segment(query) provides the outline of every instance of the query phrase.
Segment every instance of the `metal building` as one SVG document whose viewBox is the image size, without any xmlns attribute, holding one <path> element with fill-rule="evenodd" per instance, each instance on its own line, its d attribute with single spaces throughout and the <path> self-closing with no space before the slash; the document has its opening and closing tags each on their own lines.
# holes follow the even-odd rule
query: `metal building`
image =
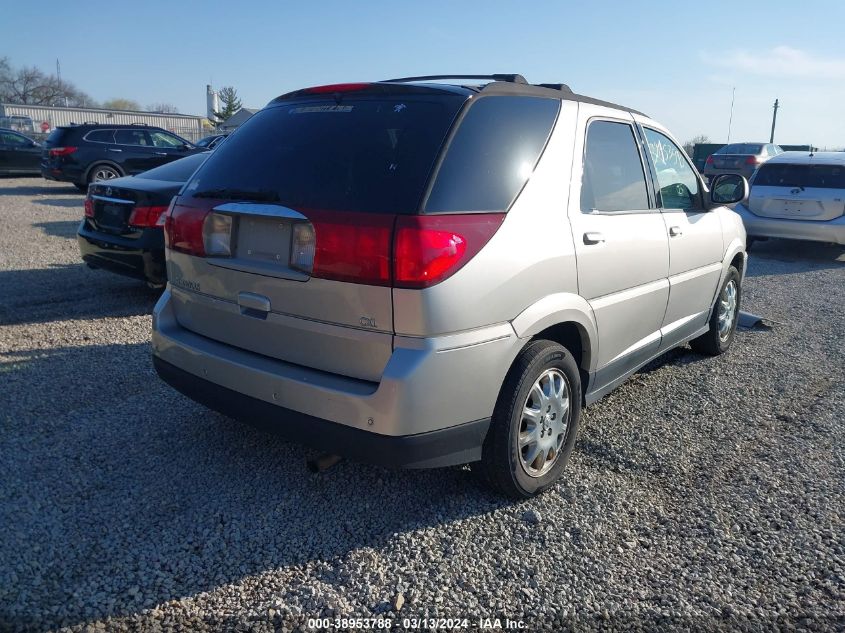
<svg viewBox="0 0 845 633">
<path fill-rule="evenodd" d="M 119 124 L 142 123 L 171 131 L 191 141 L 197 140 L 208 133 L 207 118 L 198 115 L 170 114 L 142 111 L 111 110 L 96 108 L 78 108 L 26 105 L 9 104 L 1 103 L 0 108 L 0 120 L 14 120 L 16 128 L 25 132 L 38 133 L 47 133 L 56 127 L 89 122 Z M 32 129 L 21 129 L 29 127 L 30 120 Z"/>
</svg>

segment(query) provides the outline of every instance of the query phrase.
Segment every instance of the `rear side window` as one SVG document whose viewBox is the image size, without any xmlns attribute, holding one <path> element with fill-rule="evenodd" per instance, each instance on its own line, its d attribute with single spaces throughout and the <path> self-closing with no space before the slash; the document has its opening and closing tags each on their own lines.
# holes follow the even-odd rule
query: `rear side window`
<svg viewBox="0 0 845 633">
<path fill-rule="evenodd" d="M 425 206 L 426 213 L 457 211 L 506 211 L 520 191 L 533 171 L 548 138 L 560 107 L 560 100 L 531 97 L 480 97 L 470 106 L 449 146 Z"/>
<path fill-rule="evenodd" d="M 85 140 L 93 142 L 108 143 L 114 143 L 114 130 L 95 130 L 90 132 L 85 136 Z"/>
<path fill-rule="evenodd" d="M 447 133 L 464 99 L 460 96 L 416 97 L 410 95 L 402 97 L 324 99 L 273 106 L 258 112 L 239 128 L 238 132 L 217 148 L 187 187 L 186 193 L 195 196 L 276 201 L 295 209 L 402 214 L 413 214 L 418 208 L 431 170 Z"/>
<path fill-rule="evenodd" d="M 644 171 L 633 128 L 630 124 L 605 121 L 594 121 L 588 126 L 584 159 L 584 168 L 581 191 L 581 208 L 583 212 L 599 211 L 610 212 L 649 209 L 649 204 Z"/>
<path fill-rule="evenodd" d="M 178 182 L 187 182 L 190 177 L 205 160 L 209 155 L 208 151 L 186 157 L 147 171 L 137 176 L 139 178 L 163 181 Z"/>
<path fill-rule="evenodd" d="M 830 189 L 845 189 L 845 166 L 835 165 L 799 165 L 782 163 L 778 164 L 766 163 L 760 167 L 754 178 L 753 185 L 758 186 L 827 188 Z"/>
</svg>

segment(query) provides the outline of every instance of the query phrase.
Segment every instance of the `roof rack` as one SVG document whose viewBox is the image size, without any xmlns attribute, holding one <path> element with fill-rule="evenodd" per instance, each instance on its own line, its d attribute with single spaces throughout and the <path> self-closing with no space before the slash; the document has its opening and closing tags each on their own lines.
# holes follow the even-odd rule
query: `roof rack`
<svg viewBox="0 0 845 633">
<path fill-rule="evenodd" d="M 518 74 L 494 74 L 484 75 L 486 74 L 475 75 L 471 74 L 465 75 L 457 74 L 459 75 L 432 75 L 411 77 L 407 77 L 384 80 L 384 82 L 409 82 L 433 80 L 452 79 L 484 79 L 503 82 L 523 84 L 528 83 L 522 75 Z"/>
<path fill-rule="evenodd" d="M 570 87 L 566 84 L 562 83 L 539 83 L 541 84 L 536 84 L 537 86 L 563 92 L 571 93 L 573 92 Z"/>
</svg>

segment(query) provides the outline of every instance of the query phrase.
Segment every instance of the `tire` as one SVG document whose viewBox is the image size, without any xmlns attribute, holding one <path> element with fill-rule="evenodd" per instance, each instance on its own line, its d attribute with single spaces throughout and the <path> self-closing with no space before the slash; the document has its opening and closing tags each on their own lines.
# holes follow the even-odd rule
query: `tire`
<svg viewBox="0 0 845 633">
<path fill-rule="evenodd" d="M 568 462 L 574 445 L 581 416 L 581 383 L 579 369 L 571 353 L 561 345 L 547 340 L 539 340 L 531 343 L 519 354 L 507 375 L 500 392 L 488 432 L 482 448 L 482 460 L 472 466 L 492 488 L 504 496 L 514 499 L 525 499 L 540 494 L 554 485 Z M 537 415 L 525 416 L 527 410 L 537 410 Z M 552 383 L 556 392 L 563 395 L 555 398 L 552 391 Z M 531 461 L 536 448 L 537 459 Z"/>
<path fill-rule="evenodd" d="M 721 287 L 709 321 L 709 328 L 707 332 L 689 343 L 694 351 L 707 355 L 714 356 L 725 353 L 730 347 L 735 335 L 741 301 L 741 281 L 739 272 L 735 267 L 731 266 Z M 730 322 L 725 330 L 725 320 L 730 314 Z M 732 300 L 730 290 L 731 284 L 734 290 Z M 724 312 L 725 308 L 729 312 Z"/>
<path fill-rule="evenodd" d="M 88 185 L 87 183 L 73 183 L 77 190 L 83 193 L 87 193 Z"/>
<path fill-rule="evenodd" d="M 88 173 L 88 181 L 89 183 L 121 177 L 123 175 L 118 168 L 108 164 L 98 164 L 91 167 Z"/>
</svg>

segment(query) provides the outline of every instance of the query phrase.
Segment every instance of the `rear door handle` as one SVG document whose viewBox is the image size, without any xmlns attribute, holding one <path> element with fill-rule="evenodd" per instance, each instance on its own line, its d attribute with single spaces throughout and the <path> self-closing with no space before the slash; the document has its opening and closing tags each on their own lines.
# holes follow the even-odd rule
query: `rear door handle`
<svg viewBox="0 0 845 633">
<path fill-rule="evenodd" d="M 585 245 L 593 245 L 606 242 L 602 233 L 598 232 L 586 232 L 583 236 L 583 241 Z"/>
<path fill-rule="evenodd" d="M 682 236 L 683 233 L 680 227 L 676 226 L 673 226 L 669 228 L 669 235 L 674 237 L 678 236 Z"/>
<path fill-rule="evenodd" d="M 169 155 L 165 152 L 155 152 L 156 155 L 162 156 L 166 156 Z"/>
<path fill-rule="evenodd" d="M 124 150 L 120 149 L 112 148 L 107 148 L 107 151 L 114 152 L 121 152 Z"/>
</svg>

